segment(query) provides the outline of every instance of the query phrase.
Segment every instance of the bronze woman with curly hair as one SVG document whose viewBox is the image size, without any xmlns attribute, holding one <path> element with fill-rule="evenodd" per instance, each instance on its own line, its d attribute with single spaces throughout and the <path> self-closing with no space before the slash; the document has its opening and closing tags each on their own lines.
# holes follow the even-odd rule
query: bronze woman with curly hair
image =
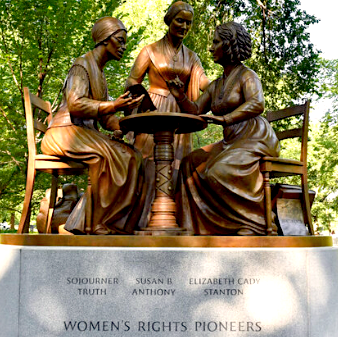
<svg viewBox="0 0 338 337">
<path fill-rule="evenodd" d="M 264 204 L 263 179 L 259 167 L 259 162 L 262 156 L 279 156 L 279 145 L 277 137 L 268 122 L 260 115 L 264 109 L 264 98 L 261 83 L 256 73 L 241 63 L 251 56 L 251 41 L 250 36 L 243 26 L 234 22 L 229 22 L 216 27 L 212 46 L 210 50 L 214 58 L 214 62 L 222 65 L 224 69 L 223 76 L 212 82 L 196 102 L 191 102 L 180 88 L 181 84 L 176 81 L 172 81 L 168 84 L 182 111 L 188 113 L 197 114 L 204 118 L 210 123 L 222 125 L 224 140 L 204 147 L 193 152 L 183 159 L 180 171 L 177 196 L 178 218 L 180 225 L 200 235 L 266 235 L 266 227 L 264 213 Z M 273 224 L 273 235 L 277 232 L 275 224 Z M 202 115 L 211 110 L 213 115 Z"/>
</svg>

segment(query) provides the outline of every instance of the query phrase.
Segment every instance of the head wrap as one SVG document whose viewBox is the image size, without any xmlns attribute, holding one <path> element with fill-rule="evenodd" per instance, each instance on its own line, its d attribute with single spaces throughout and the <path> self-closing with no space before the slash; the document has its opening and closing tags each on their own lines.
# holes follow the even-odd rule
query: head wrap
<svg viewBox="0 0 338 337">
<path fill-rule="evenodd" d="M 116 33 L 121 30 L 123 30 L 127 31 L 124 25 L 119 19 L 111 17 L 103 17 L 98 20 L 97 20 L 92 29 L 92 37 L 95 43 L 95 46 L 99 45 L 99 44 L 105 40 L 110 36 L 115 33 Z"/>
<path fill-rule="evenodd" d="M 167 26 L 169 26 L 171 22 L 179 12 L 183 10 L 188 11 L 190 11 L 193 15 L 194 13 L 194 11 L 192 6 L 182 1 L 177 1 L 170 7 L 164 18 L 164 22 L 165 22 Z"/>
</svg>

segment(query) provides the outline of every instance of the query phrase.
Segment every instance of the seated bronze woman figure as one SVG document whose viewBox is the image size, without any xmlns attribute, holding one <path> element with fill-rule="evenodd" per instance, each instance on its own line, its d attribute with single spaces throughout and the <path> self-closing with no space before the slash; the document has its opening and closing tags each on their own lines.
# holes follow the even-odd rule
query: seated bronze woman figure
<svg viewBox="0 0 338 337">
<path fill-rule="evenodd" d="M 61 106 L 49 126 L 42 143 L 42 150 L 45 154 L 62 156 L 88 164 L 92 190 L 93 207 L 92 230 L 93 234 L 123 234 L 132 233 L 138 219 L 137 214 L 143 209 L 138 200 L 141 191 L 143 180 L 142 175 L 143 163 L 141 154 L 122 142 L 117 141 L 98 131 L 97 121 L 107 130 L 119 130 L 119 121 L 114 115 L 117 111 L 136 107 L 143 98 L 133 99 L 128 97 L 128 92 L 113 101 L 108 101 L 107 85 L 103 69 L 107 62 L 111 60 L 120 60 L 126 48 L 126 28 L 120 20 L 110 17 L 105 17 L 98 20 L 93 27 L 92 36 L 95 43 L 95 49 L 76 59 L 71 68 L 65 81 Z M 86 198 L 82 197 L 66 222 L 65 229 L 74 233 L 85 233 L 85 208 Z"/>
<path fill-rule="evenodd" d="M 277 137 L 268 122 L 260 115 L 264 109 L 264 98 L 261 83 L 256 73 L 241 63 L 251 56 L 251 39 L 247 31 L 239 23 L 231 22 L 216 27 L 213 43 L 210 51 L 214 57 L 214 62 L 222 65 L 224 69 L 223 76 L 212 82 L 196 102 L 190 102 L 180 87 L 183 85 L 175 80 L 168 83 L 171 92 L 175 97 L 182 111 L 187 113 L 198 114 L 209 122 L 222 125 L 224 140 L 204 147 L 193 152 L 183 159 L 180 170 L 177 195 L 178 217 L 179 224 L 196 234 L 205 235 L 266 235 L 266 226 L 264 214 L 264 205 L 263 178 L 259 168 L 259 162 L 262 156 L 279 156 L 279 145 Z M 277 235 L 277 228 L 273 223 L 273 234 Z M 203 115 L 211 110 L 213 115 Z"/>
</svg>

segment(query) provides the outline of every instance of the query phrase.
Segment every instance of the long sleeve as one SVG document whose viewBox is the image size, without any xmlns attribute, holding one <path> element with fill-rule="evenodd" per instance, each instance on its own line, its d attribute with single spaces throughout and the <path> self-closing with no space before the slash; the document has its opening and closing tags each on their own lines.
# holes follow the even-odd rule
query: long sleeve
<svg viewBox="0 0 338 337">
<path fill-rule="evenodd" d="M 234 110 L 230 113 L 224 116 L 227 125 L 235 124 L 253 117 L 260 115 L 264 110 L 264 97 L 261 83 L 258 77 L 254 72 L 249 70 L 245 73 L 240 82 L 240 86 L 239 90 L 241 90 L 243 94 L 244 98 L 244 102 L 240 105 Z"/>
<path fill-rule="evenodd" d="M 194 102 L 190 101 L 185 95 L 185 98 L 180 101 L 178 101 L 178 105 L 179 105 L 182 112 L 197 115 L 204 114 L 210 111 L 211 107 L 212 97 L 212 93 L 215 87 L 215 82 L 212 82 L 205 90 L 201 96 Z"/>
<path fill-rule="evenodd" d="M 209 86 L 210 82 L 209 78 L 206 76 L 204 72 L 203 72 L 200 78 L 200 89 L 201 91 L 205 91 L 208 86 Z"/>
<path fill-rule="evenodd" d="M 92 99 L 91 98 L 89 78 L 87 74 L 85 69 L 81 66 L 74 65 L 71 69 L 68 76 L 66 84 L 65 93 L 68 108 L 71 115 L 75 117 L 86 118 L 91 118 L 98 119 L 98 112 L 100 101 Z"/>
<path fill-rule="evenodd" d="M 186 93 L 189 100 L 196 101 L 199 97 L 201 92 L 199 91 L 205 91 L 208 86 L 210 83 L 210 81 L 205 74 L 204 70 L 202 66 L 201 62 L 196 53 L 194 53 L 187 49 L 187 51 L 189 51 L 191 55 L 191 59 L 193 64 L 190 75 L 190 79 L 187 91 Z"/>
<path fill-rule="evenodd" d="M 143 48 L 140 53 L 137 57 L 128 77 L 126 81 L 125 87 L 126 89 L 132 85 L 142 83 L 143 80 L 147 72 L 151 61 L 147 51 L 146 48 Z"/>
</svg>

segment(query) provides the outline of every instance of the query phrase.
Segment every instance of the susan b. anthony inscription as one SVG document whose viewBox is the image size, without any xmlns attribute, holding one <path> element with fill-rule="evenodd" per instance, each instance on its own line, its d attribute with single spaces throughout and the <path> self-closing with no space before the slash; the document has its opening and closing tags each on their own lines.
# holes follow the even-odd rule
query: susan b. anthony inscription
<svg viewBox="0 0 338 337">
<path fill-rule="evenodd" d="M 173 284 L 172 278 L 166 277 L 168 278 L 145 277 L 135 278 L 135 283 L 134 283 L 137 287 L 133 288 L 131 294 L 134 296 L 174 296 L 177 290 L 172 288 Z"/>
</svg>

